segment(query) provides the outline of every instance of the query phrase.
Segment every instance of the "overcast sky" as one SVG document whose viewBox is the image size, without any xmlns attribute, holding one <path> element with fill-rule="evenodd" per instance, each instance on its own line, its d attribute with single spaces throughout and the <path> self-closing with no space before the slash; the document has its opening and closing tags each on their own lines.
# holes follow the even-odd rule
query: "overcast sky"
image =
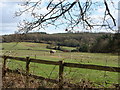
<svg viewBox="0 0 120 90">
<path fill-rule="evenodd" d="M 15 17 L 14 12 L 15 14 L 15 10 L 16 12 L 20 7 L 18 4 L 19 1 L 17 0 L 1 0 L 0 3 L 0 35 L 9 34 L 13 34 L 18 29 L 17 26 L 20 20 L 22 20 L 22 19 L 27 17 L 24 15 L 20 17 Z M 42 31 L 49 33 L 60 33 L 65 32 L 65 28 L 55 29 L 52 27 L 48 27 L 50 28 L 46 28 L 46 30 L 40 30 L 40 32 L 44 32 Z M 111 11 L 113 15 L 116 19 L 118 21 L 117 19 L 118 15 L 117 17 L 118 13 L 116 9 L 116 11 L 112 8 L 110 6 L 111 10 Z M 94 17 L 98 17 L 98 14 L 101 15 L 103 12 L 104 8 L 102 8 L 98 10 L 98 12 L 99 13 L 94 15 L 92 16 Z M 119 0 L 113 0 L 115 3 L 115 7 L 117 8 L 118 6 L 117 5 Z M 100 0 L 95 0 L 98 1 L 102 1 Z M 32 0 L 34 1 L 36 0 Z M 45 1 L 47 0 L 43 0 Z M 117 29 L 117 26 L 116 27 Z"/>
<path fill-rule="evenodd" d="M 1 16 L 0 21 L 1 24 L 0 25 L 1 29 L 0 27 L 0 33 L 3 34 L 7 34 L 14 33 L 15 30 L 17 30 L 17 26 L 16 28 L 18 21 L 19 23 L 20 17 L 18 19 L 16 16 L 16 19 L 14 14 L 17 9 L 17 3 L 13 2 L 0 2 L 0 9 L 1 7 L 0 11 L 1 9 L 0 14 L 0 18 Z"/>
</svg>

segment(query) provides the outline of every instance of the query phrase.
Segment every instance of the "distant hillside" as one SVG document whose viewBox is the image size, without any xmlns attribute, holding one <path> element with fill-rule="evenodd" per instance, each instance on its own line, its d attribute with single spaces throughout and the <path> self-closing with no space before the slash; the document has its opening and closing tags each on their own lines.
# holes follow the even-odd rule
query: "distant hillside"
<svg viewBox="0 0 120 90">
<path fill-rule="evenodd" d="M 20 41 L 35 42 L 48 42 L 46 43 L 54 41 L 55 42 L 64 42 L 62 41 L 73 39 L 79 41 L 81 43 L 87 43 L 85 42 L 93 43 L 96 39 L 97 38 L 104 35 L 112 35 L 114 34 L 106 33 L 65 33 L 53 34 L 49 34 L 36 32 L 34 33 L 20 34 L 14 34 L 8 35 L 4 35 L 2 39 L 3 42 L 11 42 Z"/>
<path fill-rule="evenodd" d="M 34 33 L 20 34 L 4 35 L 2 39 L 2 42 L 28 42 L 45 43 L 50 44 L 49 49 L 50 47 L 54 47 L 58 46 L 57 48 L 57 49 L 61 48 L 59 46 L 65 46 L 72 47 L 76 47 L 78 51 L 83 51 L 87 52 L 89 51 L 94 52 L 109 52 L 112 50 L 105 50 L 106 48 L 108 49 L 107 45 L 108 46 L 109 46 L 109 49 L 114 41 L 115 43 L 116 41 L 112 39 L 116 39 L 114 38 L 114 34 L 108 33 L 66 33 L 52 34 L 48 34 L 43 32 L 43 33 L 36 32 Z M 99 51 L 95 50 L 94 49 L 95 46 Z M 101 49 L 105 49 L 102 51 L 101 50 Z M 99 49 L 97 48 L 100 47 Z M 108 45 L 109 43 L 110 45 Z"/>
</svg>

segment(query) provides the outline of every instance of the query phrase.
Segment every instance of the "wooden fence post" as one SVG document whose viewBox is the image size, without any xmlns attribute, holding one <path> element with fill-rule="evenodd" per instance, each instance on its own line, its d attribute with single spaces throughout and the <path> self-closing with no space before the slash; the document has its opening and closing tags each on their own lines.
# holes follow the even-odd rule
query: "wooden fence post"
<svg viewBox="0 0 120 90">
<path fill-rule="evenodd" d="M 28 88 L 29 88 L 29 70 L 30 58 L 28 57 L 26 57 L 26 80 L 25 87 Z"/>
<path fill-rule="evenodd" d="M 62 89 L 63 87 L 63 76 L 64 66 L 64 62 L 63 61 L 59 61 L 59 89 Z"/>
<path fill-rule="evenodd" d="M 6 72 L 6 63 L 7 57 L 5 56 L 3 56 L 4 59 L 2 72 L 3 78 L 5 76 Z"/>
</svg>

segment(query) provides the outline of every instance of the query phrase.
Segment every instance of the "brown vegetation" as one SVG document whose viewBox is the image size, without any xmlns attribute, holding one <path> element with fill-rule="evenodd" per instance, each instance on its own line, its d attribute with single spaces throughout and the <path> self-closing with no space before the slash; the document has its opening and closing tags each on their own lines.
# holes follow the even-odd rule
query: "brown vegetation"
<svg viewBox="0 0 120 90">
<path fill-rule="evenodd" d="M 5 77 L 3 77 L 3 88 L 25 88 L 25 79 L 26 77 L 20 74 L 11 73 L 7 72 Z M 58 85 L 56 84 L 51 83 L 44 80 L 35 79 L 31 77 L 28 78 L 30 78 L 29 81 L 29 87 L 26 88 L 58 88 Z M 71 85 L 67 84 L 64 84 L 64 88 L 95 88 L 93 83 L 89 81 L 86 81 L 82 80 L 81 82 L 76 84 L 76 86 L 69 84 Z"/>
</svg>

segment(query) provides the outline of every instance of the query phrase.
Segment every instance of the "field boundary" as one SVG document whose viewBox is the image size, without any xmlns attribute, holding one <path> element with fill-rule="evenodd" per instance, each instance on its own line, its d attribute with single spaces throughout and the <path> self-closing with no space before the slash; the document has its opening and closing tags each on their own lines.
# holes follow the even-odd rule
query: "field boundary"
<svg viewBox="0 0 120 90">
<path fill-rule="evenodd" d="M 48 81 L 52 82 L 52 80 L 54 84 L 55 82 L 59 84 L 59 88 L 63 88 L 63 84 L 65 83 L 64 80 L 63 76 L 64 68 L 65 67 L 80 68 L 90 69 L 95 70 L 107 71 L 112 72 L 116 72 L 120 73 L 120 67 L 116 67 L 104 66 L 97 65 L 87 64 L 83 64 L 71 63 L 67 63 L 63 61 L 52 61 L 37 59 L 32 58 L 28 57 L 24 58 L 20 57 L 4 56 L 0 56 L 0 57 L 4 59 L 3 66 L 3 73 L 2 73 L 4 77 L 6 72 L 7 71 L 11 71 L 11 70 L 6 68 L 7 59 L 16 60 L 26 62 L 26 73 L 23 75 L 26 75 L 26 87 L 30 86 L 28 85 L 29 77 L 31 74 L 29 72 L 29 66 L 30 62 L 43 64 L 54 65 L 58 65 L 59 67 L 59 80 L 57 81 L 52 79 L 48 79 L 47 77 L 47 79 L 43 77 L 39 76 L 35 76 L 33 75 L 31 76 L 38 77 L 39 79 L 43 79 L 41 80 L 46 79 Z"/>
</svg>

